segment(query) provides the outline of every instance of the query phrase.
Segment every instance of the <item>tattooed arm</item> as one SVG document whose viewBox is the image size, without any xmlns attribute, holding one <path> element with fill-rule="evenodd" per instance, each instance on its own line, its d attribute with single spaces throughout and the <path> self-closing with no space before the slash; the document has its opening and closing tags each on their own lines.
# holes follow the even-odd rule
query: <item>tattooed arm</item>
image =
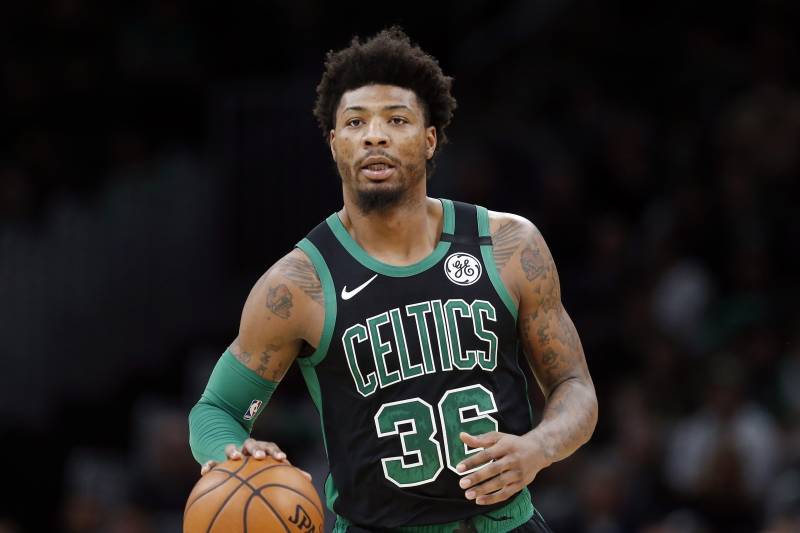
<svg viewBox="0 0 800 533">
<path fill-rule="evenodd" d="M 530 434 L 539 441 L 548 464 L 564 459 L 588 441 L 596 425 L 598 410 L 594 387 L 589 373 L 582 346 L 575 327 L 562 304 L 559 277 L 551 254 L 540 232 L 529 222 L 520 220 L 522 240 L 512 260 L 516 292 L 520 297 L 518 329 L 523 348 L 546 400 L 542 421 Z"/>
<path fill-rule="evenodd" d="M 273 382 L 280 382 L 290 365 L 303 349 L 317 344 L 321 336 L 324 319 L 323 294 L 320 282 L 310 261 L 301 250 L 295 249 L 280 260 L 259 279 L 249 294 L 242 313 L 239 334 L 229 349 L 240 362 L 264 379 Z M 201 442 L 204 436 L 216 446 L 228 443 L 224 450 L 226 456 L 230 459 L 240 459 L 246 454 L 260 460 L 268 455 L 280 460 L 285 460 L 286 456 L 275 443 L 251 439 L 235 438 L 242 430 L 235 430 L 236 421 L 228 419 L 215 405 L 208 407 L 211 417 L 198 413 L 194 418 L 190 414 L 190 427 L 194 419 L 197 429 L 197 442 Z M 217 463 L 214 459 L 204 462 L 201 473 L 206 473 Z M 234 432 L 226 431 L 229 423 L 233 424 Z"/>
<path fill-rule="evenodd" d="M 512 215 L 492 213 L 490 217 L 495 262 L 505 285 L 519 305 L 518 329 L 521 342 L 536 379 L 546 398 L 545 408 L 540 424 L 526 435 L 517 436 L 495 432 L 477 436 L 462 434 L 462 440 L 471 447 L 483 447 L 483 451 L 466 460 L 458 469 L 465 471 L 492 460 L 490 464 L 461 480 L 467 499 L 476 499 L 478 504 L 490 504 L 507 499 L 532 481 L 540 470 L 572 454 L 590 438 L 596 424 L 598 410 L 595 392 L 578 335 L 572 322 L 562 304 L 559 279 L 552 257 L 539 231 L 528 220 Z"/>
<path fill-rule="evenodd" d="M 305 345 L 315 346 L 321 336 L 324 319 L 323 294 L 321 284 L 310 261 L 301 250 L 295 249 L 281 259 L 258 280 L 250 293 L 243 309 L 238 336 L 229 348 L 239 361 L 265 379 L 277 382 L 281 380 L 291 364 Z"/>
</svg>

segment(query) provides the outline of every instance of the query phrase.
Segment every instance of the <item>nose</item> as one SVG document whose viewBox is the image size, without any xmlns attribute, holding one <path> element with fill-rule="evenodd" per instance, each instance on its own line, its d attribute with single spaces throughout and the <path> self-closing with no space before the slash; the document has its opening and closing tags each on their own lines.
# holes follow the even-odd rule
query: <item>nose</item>
<svg viewBox="0 0 800 533">
<path fill-rule="evenodd" d="M 389 138 L 381 124 L 381 120 L 373 120 L 369 122 L 368 127 L 363 138 L 363 143 L 365 147 L 388 146 L 389 142 Z"/>
</svg>

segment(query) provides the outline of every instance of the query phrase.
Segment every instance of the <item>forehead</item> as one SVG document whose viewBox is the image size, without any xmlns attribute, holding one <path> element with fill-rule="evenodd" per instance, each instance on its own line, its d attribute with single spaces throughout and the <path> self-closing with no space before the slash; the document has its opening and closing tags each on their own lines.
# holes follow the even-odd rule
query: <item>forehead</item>
<svg viewBox="0 0 800 533">
<path fill-rule="evenodd" d="M 385 85 L 375 84 L 360 87 L 343 93 L 337 110 L 337 114 L 344 111 L 349 107 L 360 107 L 372 110 L 390 106 L 406 106 L 418 113 L 423 113 L 415 93 L 408 89 L 392 85 Z"/>
</svg>

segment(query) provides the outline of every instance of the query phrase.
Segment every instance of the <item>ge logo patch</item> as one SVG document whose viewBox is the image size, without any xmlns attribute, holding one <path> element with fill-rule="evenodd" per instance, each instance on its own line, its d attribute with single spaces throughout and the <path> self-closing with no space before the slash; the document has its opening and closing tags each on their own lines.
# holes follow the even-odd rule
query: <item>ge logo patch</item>
<svg viewBox="0 0 800 533">
<path fill-rule="evenodd" d="M 454 253 L 447 257 L 444 266 L 444 270 L 449 280 L 458 285 L 465 286 L 473 284 L 481 277 L 482 271 L 481 263 L 472 255 L 465 253 Z"/>
</svg>

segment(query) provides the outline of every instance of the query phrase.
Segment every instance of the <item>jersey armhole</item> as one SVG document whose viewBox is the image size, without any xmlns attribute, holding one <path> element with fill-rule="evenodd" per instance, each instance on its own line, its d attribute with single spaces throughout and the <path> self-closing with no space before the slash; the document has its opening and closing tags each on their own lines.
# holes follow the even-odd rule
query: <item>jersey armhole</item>
<svg viewBox="0 0 800 533">
<path fill-rule="evenodd" d="M 321 338 L 314 352 L 307 356 L 297 358 L 298 365 L 306 367 L 318 365 L 326 357 L 335 325 L 337 310 L 336 294 L 331 274 L 326 262 L 317 248 L 309 239 L 306 238 L 297 243 L 296 247 L 303 251 L 308 257 L 314 267 L 322 285 L 324 300 L 324 323 Z"/>
<path fill-rule="evenodd" d="M 490 279 L 497 293 L 508 309 L 516 323 L 518 319 L 518 309 L 513 299 L 498 272 L 494 259 L 492 244 L 481 244 L 480 248 L 483 261 Z M 489 221 L 488 210 L 481 206 L 476 206 L 477 210 L 477 220 L 479 237 L 491 237 Z"/>
</svg>

